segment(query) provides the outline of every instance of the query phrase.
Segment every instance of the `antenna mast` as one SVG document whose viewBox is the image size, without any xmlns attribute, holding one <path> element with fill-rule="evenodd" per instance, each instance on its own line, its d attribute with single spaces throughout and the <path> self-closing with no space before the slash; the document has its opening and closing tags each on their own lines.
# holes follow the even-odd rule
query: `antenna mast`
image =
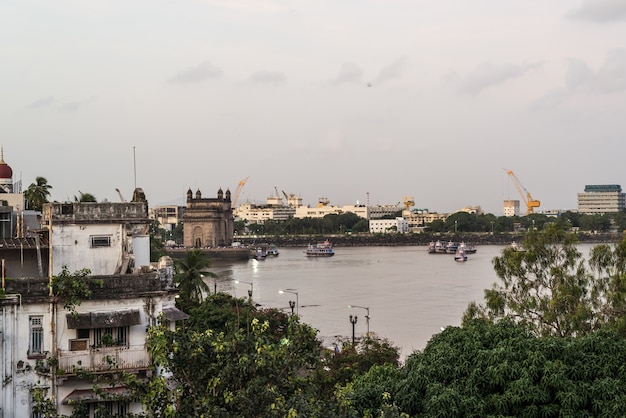
<svg viewBox="0 0 626 418">
<path fill-rule="evenodd" d="M 133 155 L 134 173 L 134 189 L 138 188 L 137 187 L 136 180 L 136 165 L 135 150 L 135 146 L 133 146 Z"/>
</svg>

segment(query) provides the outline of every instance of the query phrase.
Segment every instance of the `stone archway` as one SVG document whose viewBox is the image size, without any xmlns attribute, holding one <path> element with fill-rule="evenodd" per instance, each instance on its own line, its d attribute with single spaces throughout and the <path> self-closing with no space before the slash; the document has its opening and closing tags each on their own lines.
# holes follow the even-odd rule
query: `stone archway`
<svg viewBox="0 0 626 418">
<path fill-rule="evenodd" d="M 196 226 L 193 230 L 193 244 L 195 248 L 202 248 L 203 246 L 203 231 L 201 227 L 200 226 Z"/>
</svg>

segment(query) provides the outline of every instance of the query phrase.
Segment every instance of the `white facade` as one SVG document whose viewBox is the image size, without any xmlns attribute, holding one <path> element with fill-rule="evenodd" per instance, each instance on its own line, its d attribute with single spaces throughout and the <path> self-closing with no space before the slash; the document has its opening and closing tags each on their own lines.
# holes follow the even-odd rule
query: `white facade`
<svg viewBox="0 0 626 418">
<path fill-rule="evenodd" d="M 586 214 L 600 214 L 623 211 L 626 207 L 626 195 L 623 193 L 620 185 L 586 185 L 584 193 L 578 193 L 578 212 Z"/>
<path fill-rule="evenodd" d="M 504 211 L 504 216 L 510 217 L 515 216 L 520 216 L 520 201 L 518 200 L 505 200 L 504 203 L 503 207 Z"/>
<path fill-rule="evenodd" d="M 27 284 L 15 279 L 9 291 L 17 292 L 0 298 L 0 367 L 4 380 L 0 401 L 0 411 L 3 418 L 33 418 L 33 389 L 43 389 L 49 399 L 54 399 L 59 414 L 70 415 L 73 409 L 72 402 L 83 401 L 90 404 L 90 418 L 97 402 L 104 401 L 95 394 L 91 383 L 77 375 L 77 371 L 105 375 L 109 372 L 121 370 L 137 374 L 141 378 L 149 377 L 150 358 L 145 346 L 147 327 L 154 324 L 161 313 L 173 320 L 185 315 L 176 309 L 174 294 L 154 271 L 149 274 L 93 277 L 104 281 L 102 287 L 94 291 L 93 299 L 82 301 L 73 314 L 63 308 L 63 303 L 53 303 L 48 297 L 47 279 L 29 280 Z M 124 402 L 108 402 L 107 407 L 114 413 L 141 413 L 141 404 Z M 47 361 L 52 358 L 58 361 L 56 369 Z M 117 394 L 124 393 L 124 388 L 110 389 Z"/>
<path fill-rule="evenodd" d="M 70 272 L 86 268 L 94 275 L 108 275 L 126 273 L 129 268 L 139 269 L 150 264 L 146 263 L 145 254 L 149 254 L 149 240 L 136 238 L 149 236 L 149 220 L 146 202 L 133 202 L 131 203 L 77 203 L 69 204 L 53 203 L 44 205 L 43 213 L 44 221 L 51 232 L 50 240 L 52 247 L 53 275 L 57 275 L 65 265 Z M 138 260 L 135 253 L 142 255 Z"/>
<path fill-rule="evenodd" d="M 369 229 L 370 233 L 408 233 L 409 229 L 408 221 L 401 217 L 397 217 L 394 219 L 378 219 L 369 221 Z"/>
</svg>

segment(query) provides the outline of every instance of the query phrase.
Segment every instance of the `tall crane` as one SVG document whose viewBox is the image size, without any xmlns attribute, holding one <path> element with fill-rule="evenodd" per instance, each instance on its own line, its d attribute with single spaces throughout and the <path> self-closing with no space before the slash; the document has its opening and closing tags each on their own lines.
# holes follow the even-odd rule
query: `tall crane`
<svg viewBox="0 0 626 418">
<path fill-rule="evenodd" d="M 515 174 L 512 170 L 508 170 L 503 168 L 503 169 L 511 178 L 522 199 L 526 206 L 526 215 L 534 213 L 534 208 L 540 207 L 540 200 L 534 200 L 531 195 L 523 186 Z"/>
<path fill-rule="evenodd" d="M 236 190 L 232 199 L 231 206 L 232 207 L 236 207 L 237 202 L 243 188 L 245 184 L 249 177 L 248 175 L 247 177 L 240 181 L 239 182 Z"/>
</svg>

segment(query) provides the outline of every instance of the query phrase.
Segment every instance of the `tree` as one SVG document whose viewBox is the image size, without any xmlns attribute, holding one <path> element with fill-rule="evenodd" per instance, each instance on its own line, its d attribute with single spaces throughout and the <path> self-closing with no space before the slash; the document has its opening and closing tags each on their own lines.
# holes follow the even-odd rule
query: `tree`
<svg viewBox="0 0 626 418">
<path fill-rule="evenodd" d="M 307 377 L 309 370 L 319 363 L 320 344 L 316 337 L 316 330 L 298 320 L 297 316 L 290 316 L 276 310 L 258 311 L 243 299 L 233 299 L 224 293 L 209 297 L 195 308 L 190 324 L 171 332 L 166 324 L 150 329 L 147 344 L 151 356 L 157 364 L 168 372 L 167 383 L 165 375 L 155 376 L 150 385 L 161 390 L 152 391 L 143 387 L 143 401 L 148 409 L 167 410 L 170 417 L 247 417 L 332 416 L 334 407 L 317 399 Z M 235 322 L 242 306 L 247 319 Z M 150 417 L 167 415 L 151 413 Z M 217 317 L 224 319 L 221 324 Z"/>
<path fill-rule="evenodd" d="M 588 268 L 577 246 L 577 236 L 554 223 L 546 225 L 543 231 L 530 231 L 523 242 L 523 252 L 508 247 L 493 262 L 495 271 L 502 282 L 485 291 L 485 305 L 470 304 L 465 315 L 465 320 L 477 317 L 496 319 L 506 317 L 527 325 L 536 335 L 566 337 L 584 335 L 611 324 L 626 328 L 624 324 L 626 313 L 626 284 L 623 279 L 626 268 L 626 241 L 613 250 L 608 246 L 594 247 Z"/>
<path fill-rule="evenodd" d="M 75 202 L 84 203 L 96 203 L 97 201 L 96 197 L 93 194 L 89 193 L 84 193 L 79 191 L 80 196 L 79 197 L 75 196 L 74 197 Z"/>
<path fill-rule="evenodd" d="M 210 289 L 203 277 L 210 277 L 217 278 L 216 274 L 206 270 L 211 267 L 211 261 L 208 254 L 199 249 L 193 249 L 186 252 L 185 259 L 175 259 L 174 264 L 175 272 L 174 281 L 178 284 L 179 292 L 184 306 L 190 304 L 196 304 L 202 302 L 204 293 L 210 294 Z"/>
<path fill-rule="evenodd" d="M 24 192 L 24 196 L 26 200 L 26 205 L 28 209 L 36 210 L 41 211 L 44 203 L 48 203 L 48 198 L 50 195 L 50 189 L 52 189 L 52 186 L 48 184 L 47 180 L 43 177 L 36 177 L 35 182 L 30 184 L 28 188 Z"/>
<path fill-rule="evenodd" d="M 383 395 L 401 411 L 412 417 L 487 417 L 626 416 L 626 397 L 623 393 L 626 377 L 622 370 L 626 358 L 626 340 L 609 329 L 577 338 L 536 337 L 523 326 L 507 319 L 495 323 L 479 320 L 469 322 L 461 328 L 449 327 L 431 339 L 423 351 L 413 353 L 399 371 L 387 366 L 373 368 L 340 391 L 343 401 L 357 410 L 359 416 L 377 416 L 383 409 Z"/>
</svg>

